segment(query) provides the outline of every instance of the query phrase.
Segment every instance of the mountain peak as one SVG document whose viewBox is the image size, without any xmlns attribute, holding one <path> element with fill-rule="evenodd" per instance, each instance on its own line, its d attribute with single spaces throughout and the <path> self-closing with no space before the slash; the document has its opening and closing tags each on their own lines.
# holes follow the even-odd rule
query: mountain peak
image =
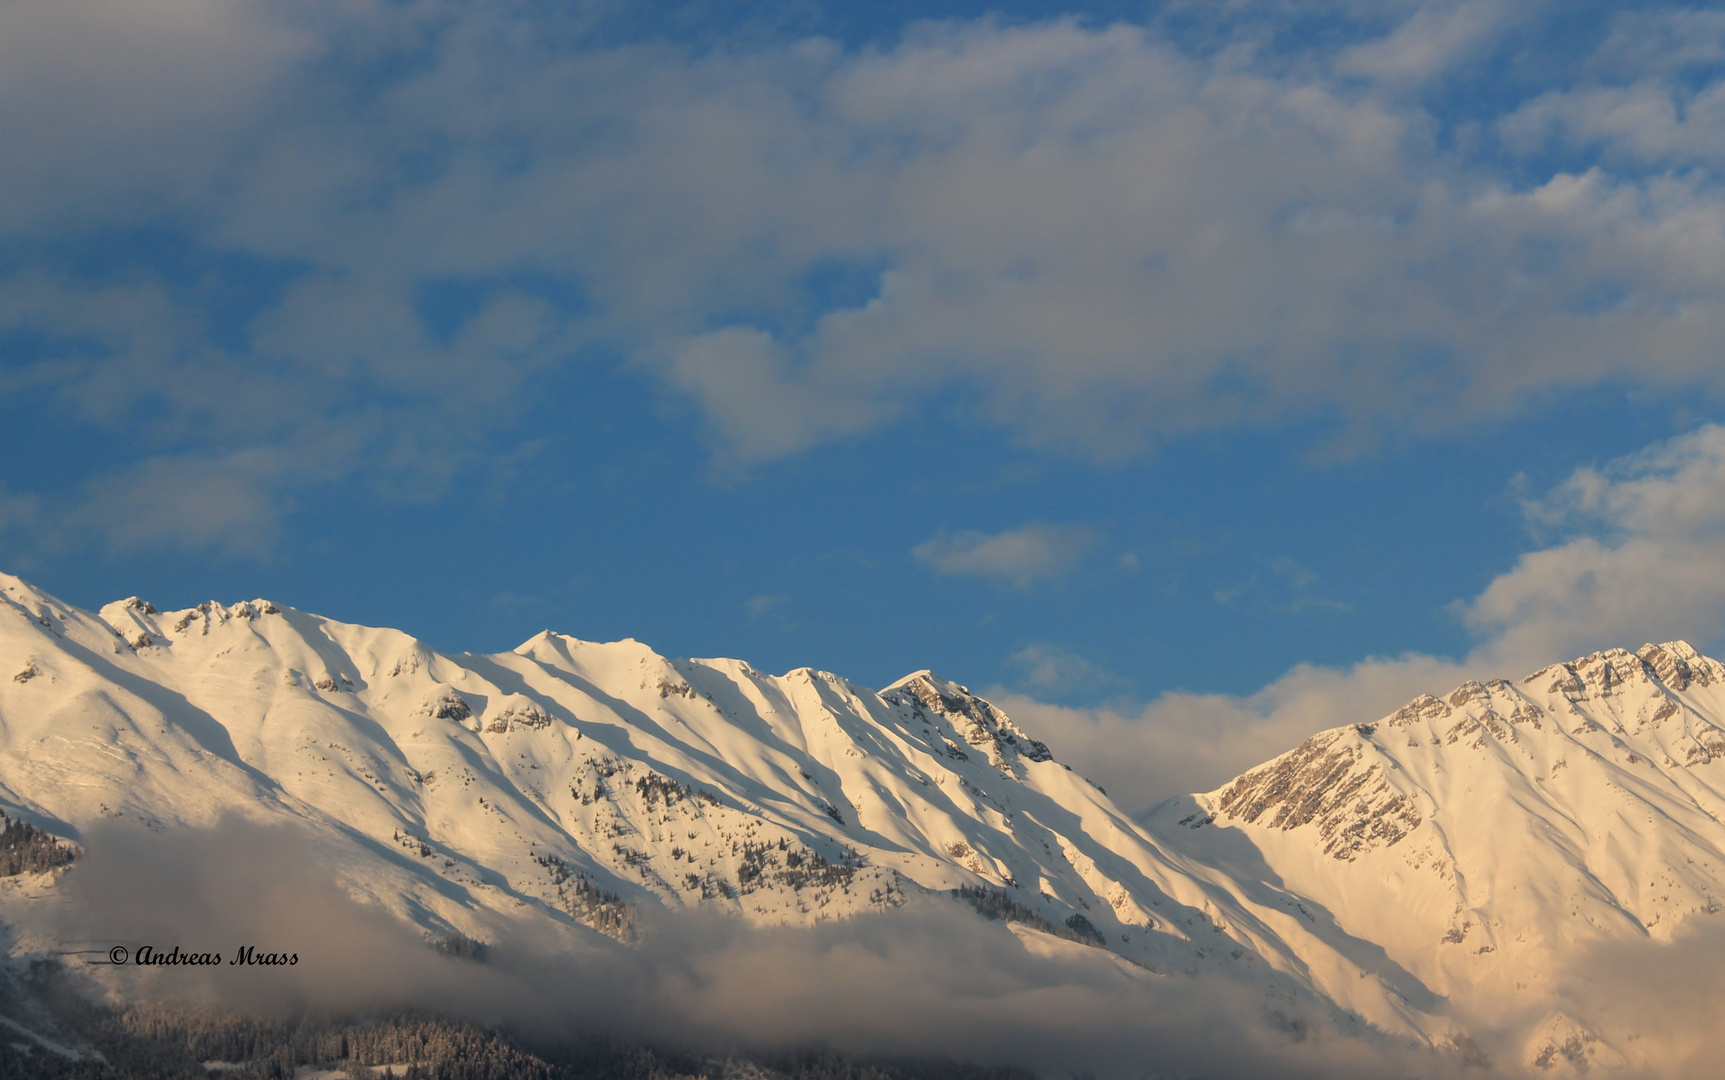
<svg viewBox="0 0 1725 1080">
<path fill-rule="evenodd" d="M 947 681 L 938 679 L 930 669 L 920 669 L 904 676 L 892 683 L 880 692 L 884 693 L 898 689 L 912 682 L 923 681 L 933 684 L 945 683 Z M 965 689 L 954 684 L 945 684 L 967 693 Z"/>
<path fill-rule="evenodd" d="M 1006 768 L 1020 756 L 1032 762 L 1050 761 L 1053 757 L 1045 743 L 1031 738 L 990 702 L 971 693 L 967 687 L 938 677 L 926 669 L 901 678 L 878 695 L 885 701 L 911 709 L 914 715 L 923 715 L 924 710 L 953 723 L 966 742 L 987 754 L 991 765 Z"/>
<path fill-rule="evenodd" d="M 1564 991 L 1557 981 L 1596 948 L 1666 941 L 1725 908 L 1725 711 L 1725 667 L 1681 641 L 1605 650 L 1544 668 L 1519 681 L 1467 681 L 1443 697 L 1423 694 L 1380 720 L 1331 728 L 1209 793 L 1163 803 L 1142 818 L 1152 835 L 1217 871 L 1246 864 L 1320 906 L 1340 932 L 1383 948 L 1387 960 L 1434 993 L 1466 998 L 1470 1010 L 1528 1017 L 1535 1030 L 1526 1063 L 1543 1070 L 1548 1039 L 1536 1033 L 1559 1023 Z M 1649 1051 L 1601 1012 L 1587 1017 L 1602 1044 L 1629 1062 Z"/>
<path fill-rule="evenodd" d="M 545 630 L 508 653 L 443 655 L 401 631 L 346 624 L 258 600 L 162 612 L 134 596 L 87 614 L 10 577 L 1 584 L 0 811 L 70 838 L 112 817 L 164 828 L 208 825 L 227 814 L 295 825 L 348 889 L 424 932 L 492 940 L 512 929 L 629 939 L 643 909 L 711 907 L 757 923 L 800 923 L 896 910 L 919 896 L 962 898 L 1039 949 L 1106 948 L 1133 978 L 1198 973 L 1235 980 L 1272 1010 L 1296 1000 L 1347 1028 L 1441 1047 L 1477 1035 L 1538 1067 L 1577 1032 L 1634 1065 L 1654 1047 L 1566 997 L 1561 979 L 1597 947 L 1666 942 L 1725 906 L 1725 666 L 1678 641 L 1591 653 L 1520 680 L 1468 680 L 1441 697 L 1423 694 L 1387 716 L 1332 728 L 1211 792 L 1169 801 L 1134 822 L 985 698 L 923 669 L 876 693 L 807 667 L 774 677 L 734 659 L 666 659 L 634 639 L 596 645 Z M 0 890 L 0 921 L 36 899 L 36 887 Z"/>
</svg>

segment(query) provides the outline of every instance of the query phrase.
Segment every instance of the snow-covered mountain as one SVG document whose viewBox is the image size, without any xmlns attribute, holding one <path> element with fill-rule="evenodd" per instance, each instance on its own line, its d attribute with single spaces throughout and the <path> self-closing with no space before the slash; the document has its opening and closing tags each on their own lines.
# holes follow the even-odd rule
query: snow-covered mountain
<svg viewBox="0 0 1725 1080">
<path fill-rule="evenodd" d="M 1679 641 L 1629 651 L 1614 649 L 1543 669 L 1519 681 L 1468 682 L 1443 698 L 1421 696 L 1382 720 L 1331 729 L 1212 792 L 1168 801 L 1142 817 L 1161 843 L 1237 880 L 1275 880 L 1345 932 L 1382 950 L 1382 960 L 1443 999 L 1469 1028 L 1525 1033 L 1520 1055 L 1529 1066 L 1658 1064 L 1662 1049 L 1583 988 L 1609 992 L 1585 965 L 1613 947 L 1668 944 L 1721 910 L 1725 883 L 1725 667 Z"/>
<path fill-rule="evenodd" d="M 1359 987 L 1337 1011 L 1398 1032 L 1426 1032 L 1433 1023 L 1319 934 L 1297 933 L 1299 898 L 1274 891 L 1247 895 L 1210 868 L 1164 850 L 1099 789 L 967 689 L 920 671 L 877 693 L 809 668 L 771 677 L 735 660 L 667 660 L 633 639 L 601 645 L 543 632 L 507 654 L 443 656 L 402 632 L 343 624 L 261 600 L 164 612 L 135 597 L 84 613 L 12 577 L 0 586 L 0 810 L 74 841 L 94 823 L 119 816 L 158 826 L 211 824 L 227 812 L 306 825 L 346 887 L 430 931 L 493 938 L 506 920 L 549 919 L 626 938 L 642 905 L 719 907 L 760 923 L 805 922 L 897 907 L 916 895 L 982 889 L 1025 921 L 1112 951 L 1147 972 L 1232 972 L 1284 996 L 1311 992 L 1310 968 L 1343 970 Z"/>
<path fill-rule="evenodd" d="M 1536 1071 L 1659 1061 L 1622 1015 L 1602 1015 L 1569 978 L 1598 946 L 1672 940 L 1725 895 L 1725 667 L 1680 643 L 1600 653 L 1517 682 L 1468 683 L 1445 698 L 1422 697 L 1385 719 L 1335 728 L 1212 792 L 1173 800 L 1134 820 L 988 702 L 924 670 L 876 692 L 809 668 L 771 677 L 735 660 L 669 660 L 632 640 L 597 645 L 545 631 L 508 653 L 443 655 L 401 632 L 344 624 L 260 600 L 163 612 L 136 597 L 85 613 L 11 577 L 0 577 L 0 811 L 74 841 L 106 818 L 201 827 L 227 814 L 300 824 L 345 887 L 424 930 L 491 938 L 524 921 L 629 939 L 642 909 L 717 908 L 758 924 L 805 923 L 897 908 L 920 896 L 963 888 L 1020 921 L 1115 954 L 1146 980 L 1206 971 L 1278 1001 L 1304 1000 L 1328 1011 L 1338 1029 L 1441 1047 L 1506 1049 Z"/>
</svg>

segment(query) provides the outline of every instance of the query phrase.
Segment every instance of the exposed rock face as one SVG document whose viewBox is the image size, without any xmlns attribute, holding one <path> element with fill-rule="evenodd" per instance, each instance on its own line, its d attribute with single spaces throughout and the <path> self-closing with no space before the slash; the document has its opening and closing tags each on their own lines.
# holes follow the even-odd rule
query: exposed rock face
<svg viewBox="0 0 1725 1080">
<path fill-rule="evenodd" d="M 435 689 L 426 695 L 417 711 L 421 715 L 460 724 L 470 720 L 473 715 L 472 708 L 462 696 L 451 687 L 443 686 Z"/>
<path fill-rule="evenodd" d="M 1651 670 L 1653 676 L 1674 691 L 1687 690 L 1692 681 L 1702 686 L 1709 686 L 1714 676 L 1714 665 L 1709 663 L 1684 642 L 1673 642 L 1662 645 L 1645 644 L 1636 654 Z"/>
<path fill-rule="evenodd" d="M 491 733 L 504 733 L 514 730 L 535 730 L 549 727 L 552 722 L 551 716 L 539 705 L 523 695 L 513 694 L 501 699 L 493 708 L 488 709 L 483 727 Z"/>
<path fill-rule="evenodd" d="M 910 708 L 916 717 L 937 716 L 951 723 L 966 744 L 983 752 L 992 765 L 1010 771 L 1013 762 L 1020 757 L 1033 762 L 1052 761 L 1052 755 L 1045 744 L 1031 738 L 1015 726 L 1007 716 L 987 701 L 970 693 L 967 687 L 937 679 L 925 671 L 907 678 L 882 692 L 883 700 Z"/>
<path fill-rule="evenodd" d="M 1362 748 L 1339 732 L 1321 733 L 1269 765 L 1242 776 L 1223 791 L 1217 803 L 1225 817 L 1287 830 L 1315 823 L 1326 854 L 1340 860 L 1352 860 L 1362 851 L 1398 843 L 1421 824 L 1422 818 L 1409 796 L 1395 790 L 1384 780 L 1381 762 L 1365 762 Z M 1363 726 L 1354 732 L 1369 737 L 1371 730 Z"/>
</svg>

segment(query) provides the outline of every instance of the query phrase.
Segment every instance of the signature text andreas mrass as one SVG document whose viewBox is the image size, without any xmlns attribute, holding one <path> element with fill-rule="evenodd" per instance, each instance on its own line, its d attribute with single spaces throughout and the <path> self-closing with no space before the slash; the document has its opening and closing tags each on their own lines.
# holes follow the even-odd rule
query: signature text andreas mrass
<svg viewBox="0 0 1725 1080">
<path fill-rule="evenodd" d="M 154 965 L 165 966 L 192 965 L 219 965 L 224 963 L 222 953 L 183 951 L 177 946 L 166 951 L 144 944 L 133 953 L 124 946 L 115 946 L 109 950 L 109 961 L 114 964 Z M 297 953 L 259 951 L 255 946 L 244 946 L 226 960 L 228 965 L 296 965 L 299 959 Z"/>
</svg>

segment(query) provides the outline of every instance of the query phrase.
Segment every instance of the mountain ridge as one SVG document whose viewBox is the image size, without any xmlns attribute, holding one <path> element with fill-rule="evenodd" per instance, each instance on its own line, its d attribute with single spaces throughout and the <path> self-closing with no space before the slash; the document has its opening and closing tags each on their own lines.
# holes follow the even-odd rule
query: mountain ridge
<svg viewBox="0 0 1725 1080">
<path fill-rule="evenodd" d="M 208 825 L 230 813 L 303 827 L 342 886 L 425 933 L 496 941 L 529 924 L 630 940 L 640 909 L 718 909 L 759 925 L 804 924 L 896 910 L 920 896 L 957 895 L 1020 918 L 1026 940 L 1060 926 L 1154 980 L 1204 973 L 1249 986 L 1264 1002 L 1307 1001 L 1341 1033 L 1463 1048 L 1481 1041 L 1537 1072 L 1646 1064 L 1649 1046 L 1558 977 L 1603 944 L 1672 941 L 1719 909 L 1725 880 L 1725 667 L 1680 642 L 1604 651 L 1520 679 L 1465 683 L 1441 698 L 1423 694 L 1384 718 L 1333 727 L 1212 791 L 1170 800 L 1132 818 L 989 701 L 921 669 L 876 692 L 810 667 L 770 676 L 737 659 L 665 659 L 637 640 L 591 643 L 546 629 L 503 654 L 443 654 L 401 631 L 342 623 L 260 599 L 164 612 L 134 596 L 87 613 L 0 574 L 0 811 L 70 839 L 115 817 L 159 828 Z M 22 904 L 16 889 L 0 897 L 0 913 Z M 43 944 L 17 938 L 15 956 Z"/>
<path fill-rule="evenodd" d="M 134 597 L 85 614 L 13 579 L 3 591 L 37 642 L 6 641 L 32 675 L 0 686 L 0 713 L 12 730 L 21 711 L 4 698 L 60 686 L 91 730 L 129 755 L 131 739 L 148 734 L 147 749 L 234 802 L 261 801 L 315 816 L 334 798 L 346 826 L 362 825 L 370 836 L 413 836 L 486 882 L 482 870 L 549 856 L 618 894 L 731 903 L 801 877 L 751 844 L 801 845 L 805 859 L 856 871 L 844 885 L 873 878 L 869 890 L 826 890 L 748 909 L 772 917 L 861 910 L 898 891 L 897 877 L 934 889 L 1038 882 L 1030 901 L 1054 923 L 1097 907 L 1096 889 L 1125 896 L 1098 863 L 1141 879 L 1158 858 L 1124 814 L 987 702 L 928 672 L 915 672 L 878 694 L 809 667 L 770 677 L 737 660 L 666 660 L 635 640 L 596 644 L 545 631 L 505 654 L 442 654 L 397 631 L 341 624 L 260 600 L 163 612 Z M 51 812 L 50 801 L 72 806 L 63 790 L 28 798 L 14 778 L 51 768 L 14 752 L 1 797 L 26 817 L 76 838 L 78 821 L 127 812 L 154 823 L 202 823 L 215 808 L 127 782 L 124 793 L 69 814 Z M 479 799 L 532 854 L 503 852 L 496 835 L 448 837 L 437 806 L 454 783 L 463 799 Z M 689 817 L 697 805 L 702 817 L 736 817 L 718 829 L 737 850 L 712 859 L 668 838 L 666 815 Z M 1075 812 L 1131 854 L 1052 832 L 1034 819 Z M 78 743 L 87 775 L 101 778 L 105 767 L 86 739 Z M 845 867 L 846 846 L 871 848 L 873 866 Z M 1014 819 L 1037 839 L 1006 844 Z M 564 771 L 554 786 L 543 779 L 553 758 Z"/>
</svg>

